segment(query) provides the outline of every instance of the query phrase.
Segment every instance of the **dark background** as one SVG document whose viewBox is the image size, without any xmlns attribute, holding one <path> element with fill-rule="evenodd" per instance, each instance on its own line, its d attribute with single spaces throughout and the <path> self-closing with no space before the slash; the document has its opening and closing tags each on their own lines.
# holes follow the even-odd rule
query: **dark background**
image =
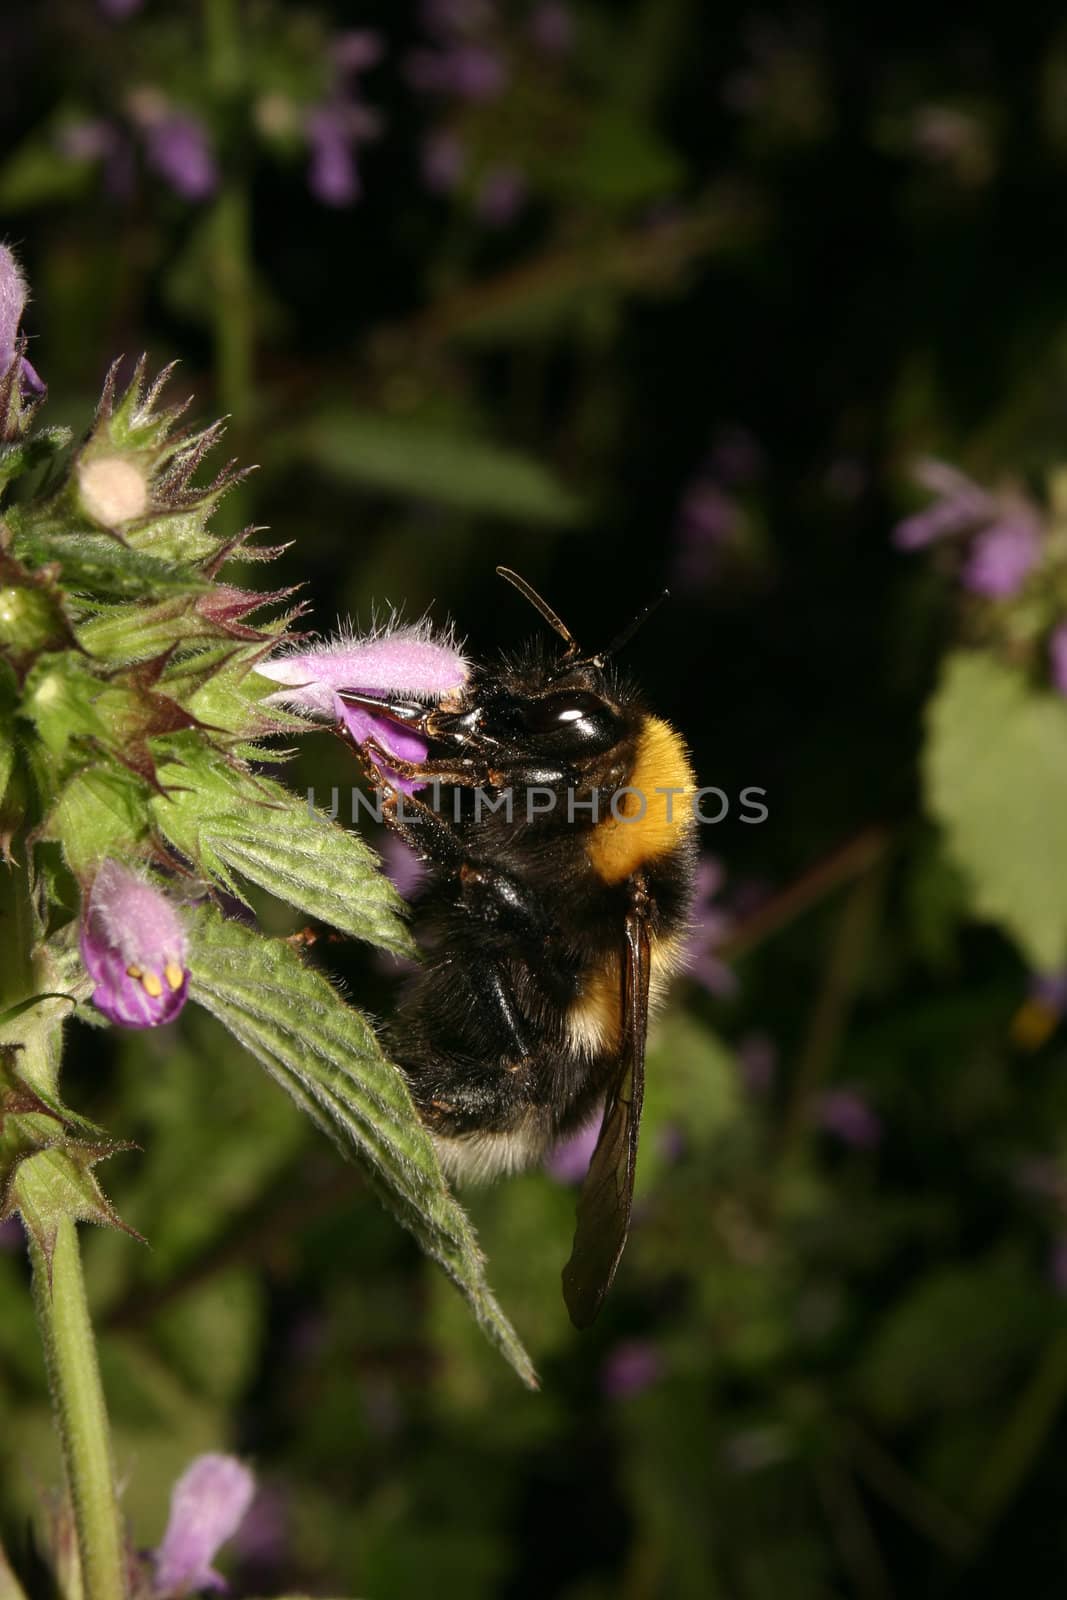
<svg viewBox="0 0 1067 1600">
<path fill-rule="evenodd" d="M 537 1597 L 793 1597 L 1057 1593 L 1062 1579 L 1067 1348 L 1061 1248 L 1065 1051 L 1055 1034 L 1024 1051 L 1017 1022 L 1030 978 L 1005 940 L 966 921 L 959 884 L 920 808 L 922 708 L 961 620 L 952 580 L 891 544 L 892 525 L 920 502 L 909 472 L 923 454 L 1037 485 L 1063 455 L 1067 39 L 1051 15 L 1015 8 L 989 22 L 900 6 L 773 8 L 669 0 L 570 6 L 567 47 L 537 44 L 537 5 L 461 5 L 456 23 L 407 5 L 146 4 L 121 19 L 87 3 L 28 6 L 0 23 L 0 221 L 30 277 L 32 358 L 50 384 L 49 416 L 84 426 L 110 359 L 147 350 L 202 417 L 229 411 L 234 449 L 260 469 L 218 513 L 293 543 L 262 582 L 301 584 L 317 629 L 391 605 L 453 621 L 476 655 L 511 647 L 539 624 L 493 571 L 503 561 L 541 588 L 583 643 L 602 644 L 666 584 L 672 593 L 627 650 L 626 666 L 691 745 L 701 783 L 767 789 L 768 822 L 703 830 L 724 879 L 701 936 L 736 965 L 683 983 L 653 1045 L 639 1221 L 612 1302 L 592 1334 L 573 1334 L 558 1299 L 574 1194 L 538 1173 L 470 1199 L 499 1292 L 544 1375 L 541 1397 L 523 1395 L 401 1233 L 221 1036 L 193 1017 L 179 1037 L 89 1046 L 70 1069 L 90 1112 L 144 1146 L 114 1163 L 111 1193 L 154 1250 L 100 1237 L 92 1257 L 129 1508 L 145 1544 L 158 1538 L 168 1483 L 195 1449 L 230 1447 L 251 1456 L 265 1488 L 234 1562 L 238 1591 Z M 13 1294 L 0 1352 L 0 1412 L 14 1445 L 4 1511 L 17 1522 L 46 1470 L 43 1387 L 25 1364 Z M 362 193 L 324 204 L 307 128 L 324 105 L 351 131 L 369 106 L 381 128 L 352 152 Z M 485 99 L 413 85 L 413 53 L 478 47 L 506 64 L 507 83 Z M 200 194 L 152 148 L 174 108 L 197 120 L 212 166 Z M 392 978 L 352 949 L 316 952 L 376 1015 L 388 1010 Z M 350 28 L 379 30 L 383 56 L 342 91 L 330 50 Z M 350 783 L 342 748 L 324 733 L 289 770 L 297 786 Z M 445 134 L 464 145 L 467 169 L 449 193 L 426 186 L 426 141 Z M 511 215 L 486 215 L 483 188 L 503 168 L 520 196 Z M 852 1096 L 853 1121 L 835 1127 L 825 1096 Z"/>
</svg>

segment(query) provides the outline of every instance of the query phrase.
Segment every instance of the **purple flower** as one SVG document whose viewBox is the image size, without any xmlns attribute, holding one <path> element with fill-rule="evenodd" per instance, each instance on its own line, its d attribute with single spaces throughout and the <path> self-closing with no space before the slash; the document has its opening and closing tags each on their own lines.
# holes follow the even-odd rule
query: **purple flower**
<svg viewBox="0 0 1067 1600">
<path fill-rule="evenodd" d="M 493 49 L 477 43 L 460 43 L 442 50 L 418 50 L 409 55 L 405 68 L 408 81 L 417 92 L 450 96 L 472 102 L 485 102 L 498 97 L 507 86 L 508 74 L 505 62 Z"/>
<path fill-rule="evenodd" d="M 1067 696 L 1067 622 L 1058 624 L 1049 639 L 1049 656 L 1051 676 L 1054 687 L 1063 695 Z"/>
<path fill-rule="evenodd" d="M 351 134 L 343 109 L 333 105 L 322 105 L 312 109 L 305 120 L 310 149 L 310 161 L 308 171 L 308 185 L 314 195 L 322 204 L 338 207 L 349 206 L 359 197 L 360 187 Z"/>
<path fill-rule="evenodd" d="M 387 753 L 405 761 L 423 761 L 429 749 L 424 740 L 388 717 L 375 714 L 365 707 L 345 703 L 343 692 L 386 699 L 396 695 L 433 702 L 465 683 L 468 665 L 449 639 L 438 639 L 423 625 L 390 628 L 364 638 L 343 637 L 316 649 L 277 658 L 260 665 L 258 672 L 287 687 L 271 697 L 294 707 L 342 723 L 355 743 L 362 744 L 373 737 Z M 390 781 L 406 792 L 425 785 L 390 773 Z"/>
<path fill-rule="evenodd" d="M 462 179 L 466 163 L 466 154 L 460 139 L 448 129 L 439 129 L 430 133 L 422 144 L 421 167 L 424 184 L 432 192 L 442 194 L 454 191 Z"/>
<path fill-rule="evenodd" d="M 1039 536 L 1036 522 L 1023 512 L 1015 520 L 998 522 L 977 536 L 962 575 L 964 586 L 973 592 L 994 599 L 1008 598 L 1017 592 L 1038 560 L 1039 552 Z"/>
<path fill-rule="evenodd" d="M 0 244 L 0 380 L 8 371 L 17 357 L 20 361 L 19 384 L 23 397 L 43 393 L 45 386 L 33 367 L 21 352 L 24 346 L 20 331 L 20 323 L 29 294 L 24 276 L 11 250 L 6 245 Z"/>
<path fill-rule="evenodd" d="M 599 1137 L 602 1119 L 602 1109 L 598 1109 L 594 1118 L 583 1128 L 559 1142 L 546 1154 L 543 1164 L 548 1175 L 561 1185 L 577 1185 L 583 1181 L 587 1172 Z"/>
<path fill-rule="evenodd" d="M 98 8 L 104 15 L 113 20 L 124 20 L 140 9 L 144 0 L 97 0 Z"/>
<path fill-rule="evenodd" d="M 252 1473 L 235 1457 L 213 1452 L 196 1457 L 173 1488 L 168 1523 L 162 1542 L 155 1552 L 155 1591 L 156 1596 L 184 1595 L 192 1591 L 226 1588 L 225 1582 L 211 1565 L 220 1547 L 234 1535 L 250 1507 L 256 1487 Z"/>
<path fill-rule="evenodd" d="M 686 489 L 680 509 L 674 570 L 676 581 L 687 587 L 694 587 L 704 583 L 713 575 L 718 557 L 724 547 L 736 534 L 741 524 L 741 511 L 738 503 L 711 478 L 703 475 L 694 480 Z"/>
<path fill-rule="evenodd" d="M 893 541 L 898 549 L 908 551 L 922 548 L 945 537 L 976 530 L 996 517 L 999 511 L 997 500 L 954 467 L 935 460 L 926 460 L 919 463 L 915 473 L 916 480 L 936 497 L 931 505 L 900 522 L 893 531 Z"/>
<path fill-rule="evenodd" d="M 827 1092 L 820 1097 L 817 1108 L 817 1121 L 822 1128 L 845 1144 L 857 1149 L 871 1149 L 878 1145 L 882 1136 L 881 1122 L 862 1095 L 851 1089 L 840 1089 Z"/>
<path fill-rule="evenodd" d="M 206 126 L 199 118 L 189 113 L 169 111 L 145 123 L 144 133 L 148 164 L 183 198 L 196 202 L 208 198 L 217 188 L 219 177 Z"/>
<path fill-rule="evenodd" d="M 574 19 L 570 8 L 558 0 L 541 0 L 532 13 L 528 24 L 530 37 L 537 48 L 548 55 L 565 55 L 573 45 L 574 29 Z"/>
<path fill-rule="evenodd" d="M 609 1399 L 616 1400 L 627 1399 L 642 1392 L 660 1379 L 664 1370 L 663 1360 L 656 1346 L 648 1341 L 633 1339 L 621 1342 L 609 1352 L 602 1366 L 600 1376 L 602 1390 Z"/>
<path fill-rule="evenodd" d="M 485 177 L 478 191 L 475 206 L 478 216 L 491 226 L 502 227 L 511 222 L 522 208 L 527 194 L 527 182 L 521 171 L 513 166 L 501 166 L 491 170 Z"/>
<path fill-rule="evenodd" d="M 378 64 L 384 54 L 384 42 L 381 34 L 371 29 L 348 29 L 336 35 L 332 43 L 331 52 L 334 63 L 343 74 L 359 74 Z"/>
<path fill-rule="evenodd" d="M 189 974 L 186 964 L 186 938 L 180 918 L 168 898 L 159 889 L 109 858 L 99 868 L 84 905 L 80 933 L 81 956 L 94 986 L 93 1003 L 112 1023 L 131 1028 L 153 1027 L 171 1021 L 181 1010 L 187 997 Z"/>
<path fill-rule="evenodd" d="M 423 0 L 420 9 L 420 19 L 423 27 L 429 32 L 445 36 L 475 33 L 489 26 L 493 19 L 493 0 Z"/>
</svg>

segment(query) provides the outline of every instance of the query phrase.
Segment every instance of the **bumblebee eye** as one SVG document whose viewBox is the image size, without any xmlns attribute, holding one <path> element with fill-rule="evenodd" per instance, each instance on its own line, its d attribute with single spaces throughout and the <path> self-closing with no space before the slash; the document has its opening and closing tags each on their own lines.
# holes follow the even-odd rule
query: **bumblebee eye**
<svg viewBox="0 0 1067 1600">
<path fill-rule="evenodd" d="M 523 719 L 527 732 L 545 741 L 552 749 L 561 751 L 604 750 L 610 748 L 621 735 L 621 721 L 614 709 L 595 693 L 572 690 L 549 695 L 533 704 L 525 711 Z"/>
</svg>

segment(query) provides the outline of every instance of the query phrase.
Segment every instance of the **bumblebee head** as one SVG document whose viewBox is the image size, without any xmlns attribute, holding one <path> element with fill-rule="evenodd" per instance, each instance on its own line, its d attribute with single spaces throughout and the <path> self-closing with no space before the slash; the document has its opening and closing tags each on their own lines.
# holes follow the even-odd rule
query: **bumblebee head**
<svg viewBox="0 0 1067 1600">
<path fill-rule="evenodd" d="M 495 681 L 496 692 L 481 712 L 482 727 L 517 744 L 522 742 L 546 759 L 572 762 L 609 752 L 632 732 L 633 708 L 623 709 L 607 668 L 609 660 L 632 636 L 665 594 L 658 597 L 604 649 L 594 654 L 584 654 L 568 628 L 545 600 L 521 577 L 506 567 L 498 567 L 496 572 L 520 592 L 564 642 L 565 650 L 551 661 L 535 654 Z"/>
</svg>

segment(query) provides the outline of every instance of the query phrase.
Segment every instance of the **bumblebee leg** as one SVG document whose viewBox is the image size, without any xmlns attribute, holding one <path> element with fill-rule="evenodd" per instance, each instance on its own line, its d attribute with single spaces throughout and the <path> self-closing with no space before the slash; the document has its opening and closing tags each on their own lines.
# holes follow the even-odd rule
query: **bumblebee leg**
<svg viewBox="0 0 1067 1600">
<path fill-rule="evenodd" d="M 412 762 L 393 755 L 372 735 L 360 745 L 346 736 L 346 742 L 352 744 L 367 769 L 381 781 L 384 777 L 383 768 L 405 778 L 426 781 L 434 779 L 446 784 L 477 787 L 488 782 L 488 773 L 484 763 L 476 763 L 469 759 L 432 758 L 419 762 Z"/>
<path fill-rule="evenodd" d="M 382 816 L 388 827 L 419 855 L 433 860 L 435 864 L 456 871 L 461 870 L 467 855 L 466 848 L 448 822 L 437 812 L 416 796 L 404 794 L 402 798 L 403 813 L 397 814 L 401 798 L 398 791 L 392 790 L 382 807 Z"/>
</svg>

